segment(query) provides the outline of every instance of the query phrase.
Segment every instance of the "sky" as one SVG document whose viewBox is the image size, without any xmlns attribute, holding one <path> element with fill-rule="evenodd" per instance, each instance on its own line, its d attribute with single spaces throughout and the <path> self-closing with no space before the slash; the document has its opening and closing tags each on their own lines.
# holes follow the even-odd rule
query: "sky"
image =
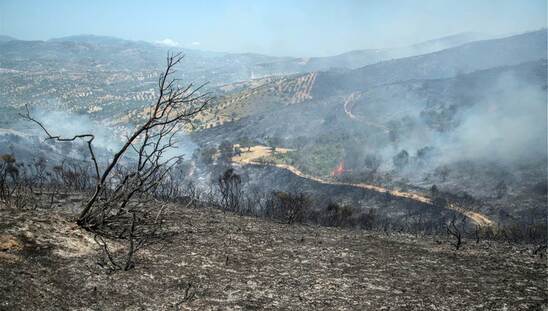
<svg viewBox="0 0 548 311">
<path fill-rule="evenodd" d="M 158 1 L 130 0 L 0 0 L 0 34 L 27 40 L 41 40 L 72 35 L 89 34 L 112 36 L 127 39 L 164 43 L 207 50 L 230 52 L 252 52 L 280 56 L 326 56 L 359 49 L 396 47 L 463 32 L 476 32 L 492 35 L 519 33 L 546 27 L 547 4 L 545 0 L 381 0 L 241 0 Z"/>
</svg>

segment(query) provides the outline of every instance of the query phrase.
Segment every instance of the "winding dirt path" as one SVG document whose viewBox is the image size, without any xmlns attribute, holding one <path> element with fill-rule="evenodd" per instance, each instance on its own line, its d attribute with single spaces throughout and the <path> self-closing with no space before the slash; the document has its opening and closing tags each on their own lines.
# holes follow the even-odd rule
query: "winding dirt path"
<svg viewBox="0 0 548 311">
<path fill-rule="evenodd" d="M 324 184 L 348 186 L 369 190 L 381 193 L 387 193 L 395 197 L 404 198 L 418 202 L 433 205 L 432 198 L 423 193 L 411 192 L 390 189 L 377 185 L 362 183 L 348 183 L 329 180 L 307 174 L 292 165 L 276 163 L 267 163 L 259 162 L 258 159 L 271 154 L 271 148 L 264 146 L 255 146 L 246 151 L 242 151 L 241 154 L 233 157 L 232 161 L 243 165 L 247 164 L 272 166 L 287 170 L 297 176 L 318 182 Z M 446 207 L 467 217 L 476 224 L 480 226 L 490 226 L 495 223 L 486 216 L 480 213 L 467 210 L 452 203 Z M 276 148 L 276 152 L 285 153 L 291 150 L 282 148 Z"/>
<path fill-rule="evenodd" d="M 382 130 L 386 133 L 390 133 L 390 129 L 382 124 L 374 122 L 369 121 L 364 118 L 360 116 L 354 115 L 352 112 L 352 105 L 360 96 L 359 92 L 354 92 L 344 99 L 344 111 L 347 116 L 351 119 L 357 121 L 359 121 L 368 125 L 369 126 L 377 128 Z"/>
</svg>

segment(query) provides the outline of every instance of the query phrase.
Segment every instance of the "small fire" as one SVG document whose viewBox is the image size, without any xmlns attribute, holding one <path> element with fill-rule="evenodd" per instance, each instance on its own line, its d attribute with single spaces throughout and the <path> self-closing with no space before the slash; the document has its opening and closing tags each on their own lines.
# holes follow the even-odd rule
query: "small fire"
<svg viewBox="0 0 548 311">
<path fill-rule="evenodd" d="M 345 168 L 344 164 L 344 160 L 341 160 L 338 166 L 331 172 L 331 176 L 339 176 L 343 174 L 348 171 Z"/>
</svg>

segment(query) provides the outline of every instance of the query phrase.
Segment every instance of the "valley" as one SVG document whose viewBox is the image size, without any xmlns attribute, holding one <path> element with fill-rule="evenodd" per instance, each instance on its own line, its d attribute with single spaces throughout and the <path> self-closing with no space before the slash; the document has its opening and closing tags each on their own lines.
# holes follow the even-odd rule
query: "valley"
<svg viewBox="0 0 548 311">
<path fill-rule="evenodd" d="M 529 145 L 520 146 L 537 167 L 522 167 L 514 161 L 517 156 L 505 148 L 515 141 L 504 144 L 490 142 L 511 136 L 506 129 L 483 142 L 470 144 L 472 137 L 467 135 L 468 118 L 477 120 L 473 127 L 505 115 L 515 101 L 524 96 L 532 99 L 527 109 L 539 112 L 536 116 L 542 116 L 543 92 L 546 88 L 546 61 L 536 48 L 525 49 L 520 46 L 539 46 L 546 42 L 545 31 L 536 31 L 506 38 L 469 42 L 432 53 L 377 62 L 364 67 L 300 73 L 294 68 L 280 74 L 235 82 L 227 78 L 206 87 L 215 99 L 210 108 L 199 113 L 192 124 L 186 124 L 185 129 L 200 149 L 219 146 L 224 140 L 236 145 L 243 141 L 257 145 L 298 150 L 287 155 L 283 163 L 303 175 L 324 178 L 343 160 L 348 170 L 338 177 L 356 185 L 382 185 L 383 189 L 410 189 L 425 194 L 432 186 L 456 195 L 469 195 L 482 202 L 477 206 L 464 208 L 482 209 L 482 213 L 495 222 L 501 208 L 510 214 L 523 212 L 543 202 L 543 194 L 532 194 L 520 211 L 511 210 L 517 201 L 541 183 L 547 168 L 541 166 L 545 148 L 540 144 L 528 153 Z M 19 48 L 38 43 L 11 41 L 5 43 L 2 79 L 3 117 L 2 128 L 25 132 L 29 125 L 18 121 L 17 115 L 29 102 L 36 110 L 64 110 L 72 114 L 86 116 L 86 123 L 112 129 L 114 133 L 103 145 L 109 148 L 123 141 L 127 130 L 148 116 L 147 104 L 157 95 L 154 87 L 157 74 L 155 57 L 161 53 L 162 47 L 138 43 L 86 36 L 39 43 L 45 49 L 51 49 L 49 61 L 39 57 L 32 61 L 41 64 L 20 77 L 27 69 L 8 59 Z M 97 57 L 97 67 L 81 72 L 78 66 L 91 67 L 78 61 L 79 52 L 71 56 L 76 59 L 64 63 L 66 68 L 52 73 L 50 67 L 63 53 L 62 47 L 74 48 L 83 45 L 102 55 L 119 44 L 142 51 L 112 67 L 116 54 L 110 58 Z M 206 81 L 194 75 L 193 66 L 217 59 L 208 65 L 226 67 L 219 59 L 241 58 L 253 62 L 279 61 L 256 55 L 201 54 L 196 51 L 188 51 L 181 78 Z M 482 56 L 506 46 L 512 47 L 510 52 L 502 53 L 486 62 L 457 62 L 445 60 L 465 58 L 460 51 Z M 526 120 L 535 132 L 531 140 L 540 138 L 546 131 L 541 118 Z M 494 189 L 503 182 L 509 189 L 506 199 L 494 199 Z M 460 150 L 470 150 L 480 155 L 473 160 L 459 156 Z M 57 128 L 56 115 L 44 114 L 47 125 Z M 7 135 L 1 151 L 7 153 L 14 137 Z M 533 116 L 517 112 L 520 120 Z M 428 203 L 429 198 L 423 194 L 421 200 Z M 12 88 L 9 83 L 17 83 L 18 88 Z M 471 165 L 477 167 L 466 174 Z M 195 151 L 189 150 L 187 158 Z M 469 173 L 477 174 L 471 179 Z"/>
</svg>

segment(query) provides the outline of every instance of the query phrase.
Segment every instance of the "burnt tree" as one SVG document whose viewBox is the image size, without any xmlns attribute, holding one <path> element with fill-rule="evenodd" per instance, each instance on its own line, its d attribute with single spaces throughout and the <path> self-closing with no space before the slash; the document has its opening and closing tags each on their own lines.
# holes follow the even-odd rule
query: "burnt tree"
<svg viewBox="0 0 548 311">
<path fill-rule="evenodd" d="M 52 134 L 40 121 L 32 117 L 28 106 L 25 114 L 21 114 L 22 117 L 37 124 L 46 135 L 46 139 L 61 142 L 69 142 L 82 139 L 86 144 L 90 159 L 94 166 L 95 182 L 95 189 L 78 216 L 77 223 L 82 227 L 110 237 L 129 239 L 132 253 L 134 241 L 141 239 L 150 240 L 150 234 L 155 233 L 161 211 L 151 212 L 151 207 L 159 204 L 146 204 L 153 199 L 153 195 L 172 168 L 181 159 L 183 155 L 167 155 L 176 148 L 176 135 L 182 131 L 184 126 L 191 125 L 193 118 L 207 107 L 210 101 L 209 93 L 200 93 L 205 84 L 195 87 L 192 83 L 181 87 L 179 79 L 174 78 L 175 68 L 183 59 L 182 54 L 168 54 L 166 68 L 161 74 L 158 81 L 158 99 L 144 111 L 144 121 L 128 136 L 126 141 L 107 163 L 100 163 L 96 157 L 93 144 L 95 138 L 94 134 L 88 133 L 67 137 Z M 126 268 L 132 265 L 126 264 Z"/>
</svg>

